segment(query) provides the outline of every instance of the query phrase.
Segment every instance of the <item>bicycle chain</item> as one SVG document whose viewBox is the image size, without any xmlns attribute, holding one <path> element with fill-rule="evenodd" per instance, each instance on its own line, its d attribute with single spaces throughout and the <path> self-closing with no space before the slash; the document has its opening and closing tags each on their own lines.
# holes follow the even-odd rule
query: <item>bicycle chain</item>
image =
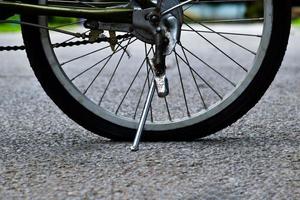
<svg viewBox="0 0 300 200">
<path fill-rule="evenodd" d="M 84 45 L 93 44 L 103 42 L 108 42 L 112 39 L 107 37 L 106 37 L 104 38 L 99 38 L 95 41 L 92 42 L 87 40 L 81 41 L 70 42 L 56 43 L 52 45 L 53 48 L 68 47 Z M 23 45 L 19 46 L 0 46 L 0 51 L 14 51 L 25 50 L 25 46 Z M 132 36 L 132 34 L 123 34 L 125 35 L 120 35 L 116 36 L 116 39 L 124 39 L 128 38 Z"/>
</svg>

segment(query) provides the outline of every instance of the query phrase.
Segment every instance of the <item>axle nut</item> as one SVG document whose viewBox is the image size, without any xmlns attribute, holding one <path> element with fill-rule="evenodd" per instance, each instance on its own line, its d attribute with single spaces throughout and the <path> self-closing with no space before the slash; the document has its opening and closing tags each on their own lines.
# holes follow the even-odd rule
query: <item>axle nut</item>
<svg viewBox="0 0 300 200">
<path fill-rule="evenodd" d="M 153 23 L 158 23 L 159 21 L 159 16 L 155 15 L 151 15 L 150 17 L 150 21 Z"/>
</svg>

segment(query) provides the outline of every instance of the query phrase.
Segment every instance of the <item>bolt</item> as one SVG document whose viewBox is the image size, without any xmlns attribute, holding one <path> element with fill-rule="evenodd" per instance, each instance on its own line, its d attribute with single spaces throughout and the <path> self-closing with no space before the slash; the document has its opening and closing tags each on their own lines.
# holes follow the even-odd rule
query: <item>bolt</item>
<svg viewBox="0 0 300 200">
<path fill-rule="evenodd" d="M 150 16 L 150 21 L 154 23 L 160 22 L 159 21 L 159 17 L 157 15 L 154 15 Z"/>
<path fill-rule="evenodd" d="M 156 30 L 157 33 L 160 33 L 162 31 L 161 27 L 157 27 Z"/>
<path fill-rule="evenodd" d="M 151 19 L 152 21 L 157 22 L 159 20 L 158 16 L 154 15 L 151 17 Z"/>
</svg>

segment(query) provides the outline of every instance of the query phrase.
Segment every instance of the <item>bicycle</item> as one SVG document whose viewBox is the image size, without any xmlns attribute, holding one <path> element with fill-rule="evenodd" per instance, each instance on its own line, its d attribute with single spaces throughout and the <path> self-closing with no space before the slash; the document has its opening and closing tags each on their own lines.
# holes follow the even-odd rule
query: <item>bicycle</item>
<svg viewBox="0 0 300 200">
<path fill-rule="evenodd" d="M 137 150 L 142 131 L 144 140 L 191 140 L 207 136 L 230 125 L 240 118 L 254 106 L 263 95 L 276 75 L 284 55 L 288 41 L 290 26 L 290 2 L 279 0 L 163 0 L 159 1 L 151 0 L 94 0 L 90 1 L 52 0 L 26 0 L 22 1 L 0 0 L 0 23 L 16 23 L 21 24 L 25 48 L 32 68 L 43 88 L 60 109 L 76 122 L 87 129 L 101 136 L 116 140 L 135 140 L 132 150 Z M 208 17 L 204 15 L 206 9 L 229 4 L 231 8 L 236 5 L 241 12 L 238 16 L 222 16 L 218 10 L 213 16 Z M 68 23 L 53 24 L 51 20 L 54 16 L 69 19 Z M 0 50 L 17 50 L 23 47 L 1 47 Z M 21 21 L 8 19 L 15 14 L 20 14 Z M 254 6 L 258 12 L 253 12 Z"/>
</svg>

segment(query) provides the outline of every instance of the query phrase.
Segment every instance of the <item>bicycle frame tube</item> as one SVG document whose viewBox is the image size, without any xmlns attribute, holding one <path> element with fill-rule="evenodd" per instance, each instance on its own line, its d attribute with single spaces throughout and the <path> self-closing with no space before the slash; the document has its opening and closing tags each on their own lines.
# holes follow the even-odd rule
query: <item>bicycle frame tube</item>
<svg viewBox="0 0 300 200">
<path fill-rule="evenodd" d="M 53 1 L 49 1 L 47 5 L 41 5 L 35 4 L 25 3 L 21 1 L 7 0 L 0 0 L 0 10 L 4 10 L 5 12 L 9 12 L 15 14 L 41 15 L 53 16 L 70 17 L 82 18 L 99 20 L 103 22 L 120 23 L 132 23 L 133 7 L 128 1 L 124 0 L 103 0 L 97 3 L 97 8 L 90 7 L 70 6 L 66 6 L 69 4 L 76 1 L 66 0 L 59 3 Z M 149 7 L 149 5 L 153 5 L 150 0 L 138 0 L 139 4 Z M 223 0 L 229 2 L 248 2 L 255 1 L 257 0 Z M 197 0 L 197 2 L 219 2 L 219 0 Z M 187 1 L 185 0 L 180 0 L 180 2 Z M 135 1 L 137 0 L 130 0 Z"/>
<path fill-rule="evenodd" d="M 41 5 L 12 1 L 0 1 L 0 9 L 17 14 L 40 15 L 68 17 L 84 18 L 91 19 L 101 20 L 103 22 L 126 23 L 132 23 L 132 15 L 133 9 L 129 7 L 125 7 L 125 2 L 115 1 L 117 2 L 103 2 L 103 4 L 100 4 L 101 8 L 100 9 L 98 4 L 96 8 L 76 7 L 72 6 L 50 5 Z M 116 6 L 118 5 L 123 5 L 123 7 L 107 7 L 110 6 Z"/>
</svg>

